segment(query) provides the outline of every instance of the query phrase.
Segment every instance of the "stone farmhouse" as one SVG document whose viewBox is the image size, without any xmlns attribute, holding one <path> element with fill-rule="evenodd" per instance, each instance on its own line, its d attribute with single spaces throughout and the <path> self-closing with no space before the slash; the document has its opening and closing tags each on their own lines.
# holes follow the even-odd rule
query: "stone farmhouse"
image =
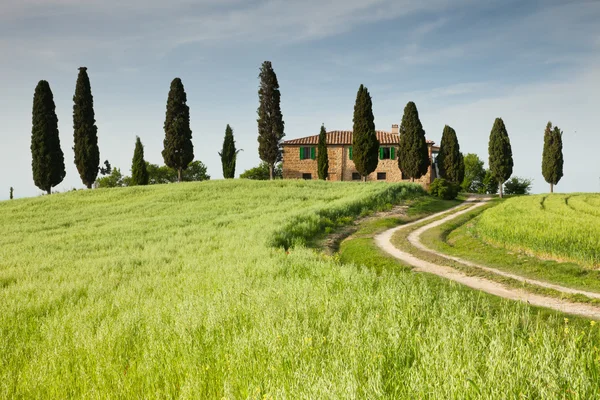
<svg viewBox="0 0 600 400">
<path fill-rule="evenodd" d="M 318 135 L 283 141 L 283 179 L 318 179 L 317 167 Z M 329 162 L 328 180 L 335 181 L 357 181 L 361 178 L 354 165 L 352 151 L 352 131 L 331 131 L 326 134 L 327 149 Z M 397 157 L 399 141 L 399 125 L 393 124 L 391 132 L 375 131 L 380 144 L 378 167 L 367 177 L 367 181 L 379 181 L 396 182 L 405 181 L 399 168 Z M 439 151 L 439 147 L 435 146 L 433 141 L 427 140 L 431 164 L 426 175 L 416 181 L 427 188 L 436 176 L 435 159 Z"/>
</svg>

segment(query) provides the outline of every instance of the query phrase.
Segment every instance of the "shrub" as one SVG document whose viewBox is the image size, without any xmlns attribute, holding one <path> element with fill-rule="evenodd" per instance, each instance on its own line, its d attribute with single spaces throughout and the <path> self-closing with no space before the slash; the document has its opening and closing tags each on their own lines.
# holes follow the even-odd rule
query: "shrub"
<svg viewBox="0 0 600 400">
<path fill-rule="evenodd" d="M 524 178 L 513 177 L 505 183 L 505 194 L 520 195 L 530 194 L 529 193 L 531 189 L 532 180 Z"/>
<path fill-rule="evenodd" d="M 429 190 L 430 194 L 437 197 L 448 200 L 456 199 L 460 189 L 459 185 L 453 183 L 445 179 L 441 178 L 436 178 L 432 183 Z"/>
<path fill-rule="evenodd" d="M 241 179 L 262 180 L 270 180 L 269 169 L 269 165 L 265 162 L 260 162 L 262 163 L 258 166 L 245 171 L 240 176 Z M 280 163 L 275 166 L 274 171 L 274 179 L 282 179 L 282 164 Z"/>
</svg>

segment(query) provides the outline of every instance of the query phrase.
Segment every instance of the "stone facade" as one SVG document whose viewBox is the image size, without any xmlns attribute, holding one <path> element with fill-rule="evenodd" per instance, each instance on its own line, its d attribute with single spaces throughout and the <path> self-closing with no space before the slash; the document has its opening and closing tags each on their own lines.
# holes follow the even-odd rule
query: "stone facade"
<svg viewBox="0 0 600 400">
<path fill-rule="evenodd" d="M 318 179 L 317 165 L 318 141 L 318 135 L 289 140 L 283 143 L 283 179 Z M 352 146 L 352 131 L 327 131 L 326 140 L 329 163 L 328 180 L 335 181 L 344 181 L 361 180 L 350 157 L 350 153 Z M 381 181 L 392 182 L 409 181 L 404 179 L 398 165 L 399 125 L 393 124 L 391 132 L 375 131 L 381 147 L 389 149 L 393 147 L 396 151 L 387 150 L 390 158 L 379 160 L 376 170 L 367 177 L 367 181 Z M 435 166 L 431 164 L 426 175 L 414 182 L 422 184 L 426 189 L 435 177 Z M 427 141 L 430 160 L 434 160 L 439 150 L 432 141 Z"/>
</svg>

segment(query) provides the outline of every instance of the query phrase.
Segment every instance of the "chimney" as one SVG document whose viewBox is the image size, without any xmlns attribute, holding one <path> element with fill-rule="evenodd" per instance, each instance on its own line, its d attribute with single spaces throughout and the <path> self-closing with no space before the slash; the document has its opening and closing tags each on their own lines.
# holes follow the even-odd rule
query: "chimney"
<svg viewBox="0 0 600 400">
<path fill-rule="evenodd" d="M 399 125 L 397 124 L 393 124 L 392 126 L 391 133 L 394 134 L 399 134 Z"/>
</svg>

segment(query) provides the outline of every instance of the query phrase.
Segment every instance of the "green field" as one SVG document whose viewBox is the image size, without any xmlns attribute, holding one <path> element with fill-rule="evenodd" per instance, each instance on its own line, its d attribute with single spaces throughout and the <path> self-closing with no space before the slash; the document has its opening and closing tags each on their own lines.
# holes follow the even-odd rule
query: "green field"
<svg viewBox="0 0 600 400">
<path fill-rule="evenodd" d="M 327 257 L 300 244 L 350 218 L 418 196 L 422 190 L 416 185 L 287 181 L 259 182 L 231 180 L 76 192 L 0 203 L 0 398 L 313 398 L 591 398 L 599 396 L 600 332 L 590 321 L 532 309 L 529 305 L 494 298 L 430 276 L 414 274 L 382 254 L 369 241 L 347 242 L 340 256 Z M 365 230 L 372 233 L 390 224 L 376 222 Z M 419 200 L 413 209 L 423 210 Z"/>
<path fill-rule="evenodd" d="M 476 234 L 484 240 L 514 250 L 528 252 L 541 257 L 577 262 L 593 268 L 600 267 L 600 194 L 577 194 L 561 195 L 555 194 L 510 198 L 498 206 L 484 212 L 478 220 L 476 226 Z"/>
</svg>

